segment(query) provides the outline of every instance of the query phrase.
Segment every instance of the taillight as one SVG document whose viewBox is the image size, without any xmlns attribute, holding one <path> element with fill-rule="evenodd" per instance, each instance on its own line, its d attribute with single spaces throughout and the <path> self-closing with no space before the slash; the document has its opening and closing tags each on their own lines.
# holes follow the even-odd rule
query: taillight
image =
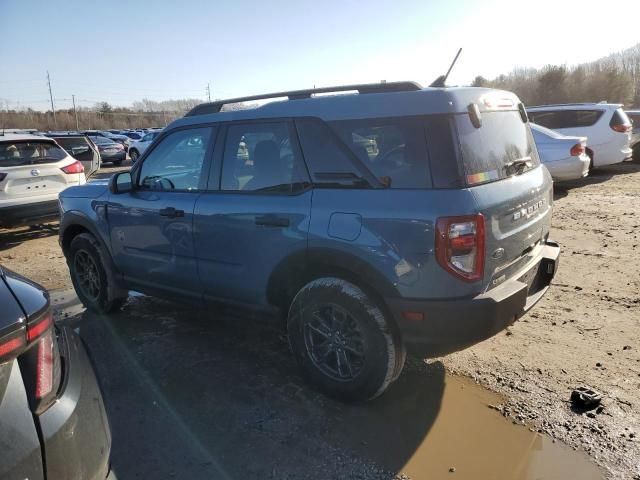
<svg viewBox="0 0 640 480">
<path fill-rule="evenodd" d="M 27 342 L 26 350 L 19 357 L 20 365 L 32 411 L 37 414 L 47 409 L 55 400 L 58 387 L 61 377 L 61 364 L 57 340 L 53 326 L 53 318 L 50 310 L 46 310 L 26 325 L 26 332 L 22 332 Z"/>
<path fill-rule="evenodd" d="M 52 329 L 38 341 L 37 348 L 36 381 L 35 390 L 35 396 L 36 400 L 40 400 L 52 393 L 54 384 L 54 341 Z"/>
<path fill-rule="evenodd" d="M 627 133 L 631 131 L 632 129 L 632 125 L 623 123 L 618 123 L 611 125 L 611 127 L 614 131 L 621 133 Z"/>
<path fill-rule="evenodd" d="M 77 174 L 82 173 L 84 172 L 84 168 L 81 162 L 79 161 L 75 161 L 75 162 L 65 167 L 60 168 L 64 173 L 69 174 Z"/>
<path fill-rule="evenodd" d="M 482 279 L 484 272 L 485 219 L 482 214 L 465 216 L 443 217 L 438 219 L 436 230 L 436 257 L 439 264 L 450 273 L 462 280 L 472 282 Z"/>
<path fill-rule="evenodd" d="M 575 145 L 570 149 L 570 155 L 573 156 L 579 156 L 585 153 L 586 150 L 584 145 L 581 143 L 579 143 Z"/>
<path fill-rule="evenodd" d="M 0 338 L 0 364 L 5 362 L 11 358 L 15 357 L 26 345 L 26 341 L 24 332 L 24 328 L 21 328 L 4 337 Z"/>
</svg>

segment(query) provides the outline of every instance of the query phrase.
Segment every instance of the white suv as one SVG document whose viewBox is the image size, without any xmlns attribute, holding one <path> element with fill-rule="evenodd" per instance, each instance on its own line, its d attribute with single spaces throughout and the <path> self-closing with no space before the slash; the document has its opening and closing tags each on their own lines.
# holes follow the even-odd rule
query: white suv
<svg viewBox="0 0 640 480">
<path fill-rule="evenodd" d="M 84 184 L 86 180 L 82 163 L 73 158 L 52 139 L 28 134 L 2 134 L 0 129 L 0 226 L 7 227 L 35 224 L 53 220 L 58 217 L 58 194 L 69 186 Z"/>
<path fill-rule="evenodd" d="M 557 131 L 568 136 L 583 136 L 588 137 L 588 145 L 587 152 L 591 158 L 591 168 L 614 164 L 631 159 L 632 151 L 630 144 L 632 127 L 631 122 L 619 104 L 597 103 L 582 103 L 577 104 L 551 105 L 528 107 L 527 111 L 532 122 Z"/>
<path fill-rule="evenodd" d="M 153 141 L 161 132 L 160 130 L 147 133 L 139 140 L 135 141 L 130 145 L 129 150 L 129 156 L 134 164 L 138 159 L 146 150 Z"/>
</svg>

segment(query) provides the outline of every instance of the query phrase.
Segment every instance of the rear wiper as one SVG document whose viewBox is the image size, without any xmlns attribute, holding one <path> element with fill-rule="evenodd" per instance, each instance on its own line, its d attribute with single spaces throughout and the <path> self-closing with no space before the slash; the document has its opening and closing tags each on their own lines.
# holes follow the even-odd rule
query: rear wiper
<svg viewBox="0 0 640 480">
<path fill-rule="evenodd" d="M 504 167 L 507 173 L 510 174 L 514 173 L 518 175 L 523 173 L 526 170 L 532 167 L 531 157 L 524 157 L 521 159 L 514 160 L 505 164 Z"/>
<path fill-rule="evenodd" d="M 367 187 L 372 188 L 373 186 L 366 178 L 357 175 L 352 172 L 315 172 L 314 175 L 317 179 L 322 180 L 347 181 L 351 181 L 353 185 Z"/>
</svg>

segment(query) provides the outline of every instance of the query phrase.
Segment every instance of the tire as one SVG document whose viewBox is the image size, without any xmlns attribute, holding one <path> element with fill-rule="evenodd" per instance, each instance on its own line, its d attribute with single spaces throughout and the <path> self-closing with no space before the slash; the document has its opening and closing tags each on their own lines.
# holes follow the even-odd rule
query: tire
<svg viewBox="0 0 640 480">
<path fill-rule="evenodd" d="M 138 154 L 137 150 L 134 149 L 129 151 L 129 155 L 132 162 L 134 163 L 138 160 L 139 156 L 139 152 Z"/>
<path fill-rule="evenodd" d="M 87 309 L 103 314 L 109 313 L 120 309 L 127 299 L 127 291 L 118 287 L 112 270 L 110 261 L 97 240 L 91 234 L 83 233 L 76 236 L 71 242 L 67 259 L 73 285 L 78 297 Z"/>
<path fill-rule="evenodd" d="M 343 401 L 366 401 L 379 396 L 401 373 L 406 353 L 400 340 L 381 307 L 357 286 L 339 278 L 319 278 L 305 285 L 296 295 L 289 310 L 287 326 L 290 347 L 306 379 L 327 395 Z"/>
<path fill-rule="evenodd" d="M 589 166 L 588 169 L 588 173 L 589 177 L 593 172 L 594 168 L 594 159 L 593 161 L 594 156 L 592 151 L 588 149 L 587 150 L 587 155 L 589 156 L 590 160 Z"/>
</svg>

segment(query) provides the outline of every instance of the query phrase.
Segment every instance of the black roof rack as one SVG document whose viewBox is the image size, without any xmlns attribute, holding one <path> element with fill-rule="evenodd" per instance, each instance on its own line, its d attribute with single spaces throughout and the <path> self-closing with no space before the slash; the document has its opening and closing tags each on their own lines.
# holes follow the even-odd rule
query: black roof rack
<svg viewBox="0 0 640 480">
<path fill-rule="evenodd" d="M 227 99 L 198 105 L 188 112 L 185 116 L 192 116 L 216 113 L 220 112 L 224 105 L 252 101 L 274 98 L 286 97 L 291 100 L 310 98 L 314 94 L 353 91 L 357 91 L 361 94 L 374 93 L 379 93 L 422 90 L 421 86 L 415 82 L 404 81 L 402 82 L 390 82 L 370 84 L 360 84 L 299 90 L 279 92 L 273 93 Z"/>
</svg>

